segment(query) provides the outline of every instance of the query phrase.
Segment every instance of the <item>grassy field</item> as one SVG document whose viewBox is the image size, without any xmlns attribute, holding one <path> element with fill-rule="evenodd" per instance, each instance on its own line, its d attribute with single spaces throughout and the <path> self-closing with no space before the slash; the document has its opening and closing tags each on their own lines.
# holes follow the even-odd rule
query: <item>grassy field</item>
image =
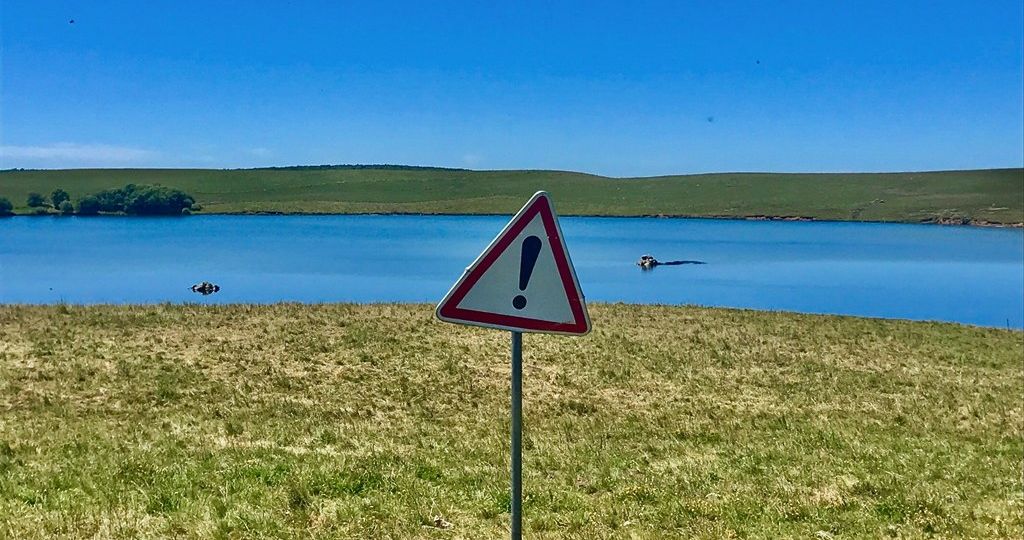
<svg viewBox="0 0 1024 540">
<path fill-rule="evenodd" d="M 0 307 L 0 538 L 72 537 L 503 538 L 508 532 L 508 333 L 439 324 L 428 305 L 352 305 Z M 591 308 L 595 332 L 581 339 L 526 335 L 524 382 L 524 531 L 529 538 L 721 538 L 986 537 L 1019 538 L 1024 535 L 1022 358 L 1022 333 L 940 324 L 711 309 L 600 305 Z"/>
<path fill-rule="evenodd" d="M 158 183 L 190 192 L 210 213 L 282 212 L 323 213 L 415 213 L 512 214 L 535 190 L 551 191 L 562 215 L 650 215 L 744 217 L 763 216 L 823 219 L 919 222 L 940 220 L 1009 223 L 1024 223 L 1024 169 L 875 174 L 777 174 L 739 173 L 616 179 L 571 172 L 545 171 L 476 171 L 433 169 L 282 169 L 208 170 L 109 169 L 89 170 L 0 171 L 0 196 L 7 197 L 23 212 L 28 192 L 48 193 L 59 187 L 68 191 L 73 199 L 90 192 L 131 183 Z"/>
</svg>

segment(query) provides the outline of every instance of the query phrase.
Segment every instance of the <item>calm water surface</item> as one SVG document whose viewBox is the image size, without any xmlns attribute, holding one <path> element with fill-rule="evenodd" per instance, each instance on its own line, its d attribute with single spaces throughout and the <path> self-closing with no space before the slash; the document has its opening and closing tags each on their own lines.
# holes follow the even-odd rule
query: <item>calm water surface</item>
<svg viewBox="0 0 1024 540">
<path fill-rule="evenodd" d="M 15 218 L 0 220 L 0 303 L 305 302 L 436 302 L 507 221 L 507 217 L 437 216 L 195 216 L 187 218 Z M 590 301 L 705 305 L 949 321 L 994 326 L 1024 328 L 1024 234 L 1022 230 L 863 223 L 819 223 L 637 218 L 562 218 L 562 225 L 584 292 Z M 644 273 L 633 264 L 645 252 L 662 260 L 696 259 L 708 264 L 662 267 Z M 190 284 L 204 280 L 220 284 L 223 291 L 205 298 L 188 290 Z"/>
</svg>

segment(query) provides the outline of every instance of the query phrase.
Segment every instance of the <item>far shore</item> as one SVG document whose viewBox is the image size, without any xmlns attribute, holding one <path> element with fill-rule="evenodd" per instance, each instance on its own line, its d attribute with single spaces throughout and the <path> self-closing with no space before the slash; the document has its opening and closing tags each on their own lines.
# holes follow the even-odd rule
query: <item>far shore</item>
<svg viewBox="0 0 1024 540">
<path fill-rule="evenodd" d="M 436 169 L 419 167 L 337 165 L 267 169 L 89 169 L 0 171 L 0 198 L 8 199 L 17 215 L 39 211 L 28 207 L 29 195 L 45 197 L 59 189 L 76 205 L 66 211 L 78 213 L 77 202 L 90 195 L 131 185 L 163 187 L 184 192 L 197 204 L 190 211 L 197 214 L 281 214 L 510 215 L 538 189 L 550 193 L 560 216 L 707 218 L 756 220 L 921 223 L 1005 227 L 1024 227 L 1024 168 L 881 173 L 723 173 L 631 178 L 612 178 L 570 171 Z"/>
<path fill-rule="evenodd" d="M 729 220 L 738 221 L 772 221 L 834 223 L 856 223 L 957 226 L 997 228 L 1024 228 L 1024 222 L 1007 223 L 995 222 L 987 220 L 938 218 L 914 221 L 821 219 L 805 216 L 780 216 L 758 215 L 740 216 L 718 215 L 654 214 L 618 215 L 590 214 L 579 214 L 567 213 L 560 217 L 612 218 L 637 219 L 641 218 Z M 392 212 L 347 212 L 341 213 L 329 212 L 279 211 L 244 211 L 240 212 L 194 212 L 186 216 L 137 216 L 120 213 L 103 213 L 92 216 L 67 216 L 55 212 L 43 214 L 21 213 L 4 216 L 0 216 L 0 220 L 7 218 L 72 217 L 91 218 L 129 218 L 178 217 L 185 218 L 197 216 L 388 216 L 436 216 L 440 217 L 469 216 L 511 216 L 511 213 Z"/>
</svg>

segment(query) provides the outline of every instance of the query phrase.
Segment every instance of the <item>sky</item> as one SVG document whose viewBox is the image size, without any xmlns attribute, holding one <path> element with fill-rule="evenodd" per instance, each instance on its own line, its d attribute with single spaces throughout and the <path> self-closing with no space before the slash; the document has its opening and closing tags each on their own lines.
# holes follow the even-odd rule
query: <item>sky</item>
<svg viewBox="0 0 1024 540">
<path fill-rule="evenodd" d="M 0 14 L 0 168 L 157 167 L 229 168 L 313 164 L 399 164 L 486 169 L 558 169 L 624 176 L 740 171 L 807 172 L 932 170 L 1024 166 L 1024 2 L 822 2 L 546 2 L 86 1 L 2 0 Z"/>
</svg>

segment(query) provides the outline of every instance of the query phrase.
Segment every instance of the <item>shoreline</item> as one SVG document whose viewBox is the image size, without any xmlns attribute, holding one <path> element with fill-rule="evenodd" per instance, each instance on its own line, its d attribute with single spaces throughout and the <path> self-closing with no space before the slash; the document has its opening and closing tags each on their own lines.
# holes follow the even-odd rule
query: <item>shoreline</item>
<svg viewBox="0 0 1024 540">
<path fill-rule="evenodd" d="M 617 218 L 698 219 L 744 221 L 773 221 L 796 222 L 885 224 L 958 226 L 971 227 L 1010 229 L 1024 228 L 1024 222 L 1003 223 L 985 220 L 946 218 L 931 218 L 914 221 L 892 220 L 858 220 L 824 219 L 806 216 L 779 215 L 748 215 L 744 216 L 720 215 L 664 214 L 592 214 L 560 213 L 558 217 Z M 205 216 L 425 216 L 449 217 L 466 216 L 512 216 L 512 213 L 485 213 L 415 212 L 325 212 L 279 211 L 206 212 L 201 211 L 185 216 L 157 215 L 133 215 L 109 213 L 88 216 L 64 215 L 57 213 L 36 214 L 25 213 L 0 216 L 0 222 L 6 218 L 74 217 L 81 218 L 133 218 L 137 219 L 156 218 L 183 218 Z"/>
<path fill-rule="evenodd" d="M 597 306 L 601 309 L 619 306 L 640 309 L 651 308 L 671 310 L 700 310 L 724 312 L 736 312 L 742 314 L 781 315 L 814 318 L 836 318 L 842 320 L 856 320 L 885 323 L 902 323 L 914 325 L 951 325 L 956 327 L 1024 333 L 1024 327 L 1005 325 L 990 325 L 960 321 L 936 319 L 922 319 L 814 311 L 801 311 L 706 304 L 687 303 L 683 304 L 626 302 L 620 301 L 587 301 L 589 307 Z M 11 308 L 53 308 L 60 307 L 90 309 L 156 308 L 160 307 L 199 308 L 208 309 L 271 308 L 277 306 L 304 308 L 389 306 L 399 308 L 413 308 L 434 309 L 435 303 L 416 301 L 370 301 L 366 302 L 346 301 L 305 302 L 288 300 L 269 302 L 230 302 L 226 303 L 195 301 L 178 302 L 166 301 L 119 303 L 84 303 L 63 301 L 48 303 L 16 302 L 0 302 L 0 309 Z"/>
<path fill-rule="evenodd" d="M 185 192 L 203 207 L 198 215 L 511 215 L 521 201 L 541 187 L 556 196 L 561 215 L 587 217 L 659 217 L 670 218 L 947 224 L 1019 228 L 1024 227 L 1024 168 L 872 173 L 715 173 L 615 179 L 567 171 L 455 171 L 362 166 L 356 168 L 244 169 L 79 169 L 0 172 L 0 196 L 23 204 L 11 204 L 20 216 L 39 211 L 24 204 L 29 193 L 70 188 L 72 197 L 128 185 L 159 185 Z"/>
</svg>

